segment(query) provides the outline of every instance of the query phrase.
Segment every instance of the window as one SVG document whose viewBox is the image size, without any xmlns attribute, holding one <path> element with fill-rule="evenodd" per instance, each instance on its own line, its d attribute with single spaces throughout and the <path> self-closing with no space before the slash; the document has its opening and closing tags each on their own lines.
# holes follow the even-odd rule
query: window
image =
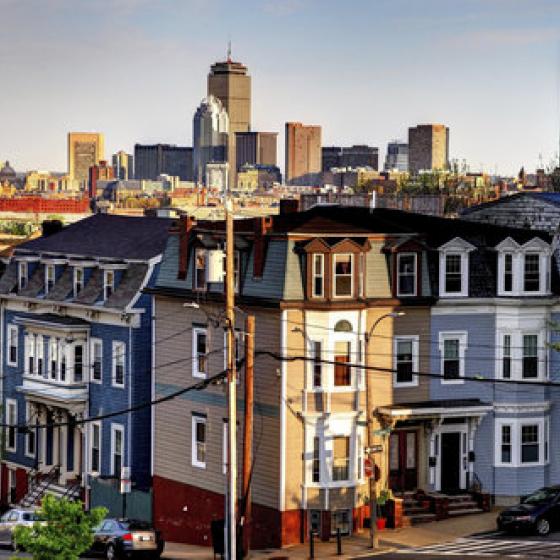
<svg viewBox="0 0 560 560">
<path fill-rule="evenodd" d="M 320 341 L 311 341 L 312 349 L 312 364 L 313 384 L 313 388 L 322 388 L 322 365 L 321 361 L 322 357 L 322 345 Z"/>
<path fill-rule="evenodd" d="M 323 513 L 319 510 L 313 509 L 315 510 L 310 510 L 309 517 L 309 524 L 310 530 L 313 534 L 317 535 L 321 534 L 321 515 Z"/>
<path fill-rule="evenodd" d="M 351 360 L 350 355 L 350 342 L 344 341 L 337 341 L 335 344 L 335 354 L 334 359 L 335 363 L 334 372 L 334 386 L 351 386 L 351 369 L 349 364 Z"/>
<path fill-rule="evenodd" d="M 55 266 L 51 264 L 47 264 L 45 267 L 45 294 L 50 293 L 54 286 L 55 282 Z"/>
<path fill-rule="evenodd" d="M 397 255 L 397 267 L 398 271 L 397 278 L 397 296 L 416 296 L 417 274 L 416 269 L 417 255 L 413 253 L 402 253 Z"/>
<path fill-rule="evenodd" d="M 345 481 L 349 480 L 350 445 L 350 438 L 347 436 L 335 436 L 333 439 L 333 464 L 332 481 Z"/>
<path fill-rule="evenodd" d="M 31 334 L 27 334 L 25 337 L 25 373 L 29 375 L 34 375 L 35 371 L 35 336 Z"/>
<path fill-rule="evenodd" d="M 521 463 L 539 463 L 539 425 L 521 425 Z"/>
<path fill-rule="evenodd" d="M 16 452 L 17 444 L 17 425 L 18 421 L 17 406 L 17 401 L 13 399 L 6 399 L 6 423 L 8 427 L 6 431 L 6 450 L 12 452 Z"/>
<path fill-rule="evenodd" d="M 195 289 L 200 290 L 206 290 L 206 270 L 207 266 L 206 259 L 206 250 L 202 248 L 197 248 L 195 252 Z"/>
<path fill-rule="evenodd" d="M 30 457 L 34 457 L 36 453 L 36 429 L 34 426 L 35 422 L 32 416 L 32 409 L 30 403 L 26 403 L 26 423 L 27 427 L 26 434 L 26 439 L 25 454 Z"/>
<path fill-rule="evenodd" d="M 76 297 L 80 294 L 84 287 L 84 270 L 80 267 L 75 267 L 74 270 L 74 297 Z"/>
<path fill-rule="evenodd" d="M 37 375 L 42 376 L 44 373 L 43 364 L 44 366 L 44 340 L 42 335 L 38 335 L 36 338 L 36 345 L 37 367 L 37 372 L 36 370 Z"/>
<path fill-rule="evenodd" d="M 451 253 L 453 254 L 445 254 L 445 292 L 449 294 L 460 293 L 462 292 L 462 254 Z"/>
<path fill-rule="evenodd" d="M 115 275 L 113 270 L 104 270 L 104 300 L 107 301 L 113 293 L 114 289 Z"/>
<path fill-rule="evenodd" d="M 66 381 L 67 363 L 67 348 L 65 344 L 61 343 L 59 348 L 60 362 L 60 381 L 64 382 Z"/>
<path fill-rule="evenodd" d="M 20 291 L 26 288 L 28 283 L 28 263 L 24 261 L 20 261 L 18 264 L 18 288 Z"/>
<path fill-rule="evenodd" d="M 324 297 L 324 254 L 312 254 L 312 293 L 313 297 L 319 298 Z"/>
<path fill-rule="evenodd" d="M 206 417 L 204 416 L 193 415 L 192 420 L 192 465 L 201 468 L 206 468 Z"/>
<path fill-rule="evenodd" d="M 332 513 L 331 535 L 336 535 L 340 529 L 341 535 L 350 535 L 351 531 L 351 516 L 349 510 L 337 510 Z"/>
<path fill-rule="evenodd" d="M 512 440 L 511 425 L 501 425 L 501 462 L 507 464 L 512 462 Z"/>
<path fill-rule="evenodd" d="M 90 469 L 92 473 L 99 473 L 101 466 L 101 424 L 98 422 L 91 422 L 91 467 Z"/>
<path fill-rule="evenodd" d="M 102 382 L 102 341 L 98 339 L 92 339 L 91 344 L 91 381 L 96 382 Z"/>
<path fill-rule="evenodd" d="M 204 328 L 193 328 L 193 377 L 198 377 L 205 378 L 208 372 L 208 360 L 207 355 L 208 351 L 207 342 L 207 330 Z"/>
<path fill-rule="evenodd" d="M 48 349 L 49 347 L 48 377 L 53 380 L 57 379 L 58 367 L 58 354 L 59 344 L 57 339 L 53 337 L 50 337 Z"/>
<path fill-rule="evenodd" d="M 14 505 L 17 501 L 17 492 L 16 488 L 17 488 L 16 470 L 8 467 L 8 480 L 9 502 Z M 13 522 L 17 521 L 17 512 L 12 512 L 8 518 L 8 521 Z"/>
<path fill-rule="evenodd" d="M 511 378 L 511 372 L 512 358 L 511 351 L 512 353 L 511 344 L 511 335 L 506 333 L 503 337 L 502 358 L 502 378 L 507 379 Z"/>
<path fill-rule="evenodd" d="M 522 369 L 522 378 L 527 379 L 538 378 L 538 336 L 532 334 L 530 335 L 523 335 L 523 346 Z"/>
<path fill-rule="evenodd" d="M 353 254 L 334 254 L 334 297 L 351 297 L 353 293 Z"/>
<path fill-rule="evenodd" d="M 462 378 L 464 375 L 464 367 L 467 338 L 467 333 L 461 332 L 447 332 L 439 334 L 439 347 L 441 359 L 441 365 L 442 383 L 462 383 Z"/>
<path fill-rule="evenodd" d="M 115 386 L 123 387 L 125 382 L 125 373 L 126 351 L 125 343 L 120 341 L 113 341 L 112 350 L 113 371 L 112 372 L 112 385 Z"/>
<path fill-rule="evenodd" d="M 417 362 L 418 360 L 418 337 L 397 337 L 395 340 L 395 367 L 396 371 L 394 381 L 396 385 L 401 385 L 408 386 L 417 384 L 417 377 L 414 373 L 418 368 Z"/>
<path fill-rule="evenodd" d="M 536 292 L 540 291 L 540 253 L 525 253 L 524 268 L 524 292 Z"/>
<path fill-rule="evenodd" d="M 84 348 L 82 344 L 76 344 L 74 347 L 74 382 L 79 383 L 83 382 L 83 375 L 84 353 Z"/>
<path fill-rule="evenodd" d="M 124 432 L 124 426 L 117 424 L 112 424 L 111 429 L 111 472 L 113 476 L 120 477 L 123 464 Z"/>
<path fill-rule="evenodd" d="M 513 292 L 513 253 L 505 253 L 503 257 L 504 261 L 503 284 L 503 292 Z"/>
<path fill-rule="evenodd" d="M 7 343 L 8 347 L 7 356 L 7 361 L 8 365 L 13 366 L 17 366 L 18 358 L 18 327 L 15 325 L 8 325 L 7 330 Z"/>
</svg>

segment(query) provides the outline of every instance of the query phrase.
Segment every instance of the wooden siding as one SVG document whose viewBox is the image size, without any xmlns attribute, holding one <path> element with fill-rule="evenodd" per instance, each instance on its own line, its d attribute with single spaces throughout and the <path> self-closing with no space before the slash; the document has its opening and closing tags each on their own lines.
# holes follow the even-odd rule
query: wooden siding
<svg viewBox="0 0 560 560">
<path fill-rule="evenodd" d="M 389 273 L 389 268 L 387 264 L 387 258 L 385 254 L 381 252 L 384 242 L 378 242 L 371 240 L 371 250 L 366 253 L 366 298 L 388 298 L 392 297 L 391 286 L 391 281 Z"/>
</svg>

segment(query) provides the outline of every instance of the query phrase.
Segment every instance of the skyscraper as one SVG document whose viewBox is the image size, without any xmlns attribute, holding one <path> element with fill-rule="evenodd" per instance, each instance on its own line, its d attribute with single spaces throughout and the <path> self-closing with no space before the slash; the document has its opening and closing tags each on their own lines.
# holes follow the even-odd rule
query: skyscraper
<svg viewBox="0 0 560 560">
<path fill-rule="evenodd" d="M 236 160 L 238 171 L 244 164 L 273 166 L 277 166 L 277 138 L 278 134 L 273 132 L 236 132 Z"/>
<path fill-rule="evenodd" d="M 433 170 L 443 170 L 448 168 L 449 154 L 449 128 L 441 124 L 424 124 L 409 128 L 408 144 L 409 146 L 409 170 L 413 175 L 424 170 L 428 171 Z"/>
<path fill-rule="evenodd" d="M 285 153 L 286 162 L 285 169 L 286 184 L 316 184 L 322 169 L 321 138 L 321 126 L 307 125 L 297 122 L 286 122 L 285 139 L 286 148 Z"/>
<path fill-rule="evenodd" d="M 134 168 L 133 161 L 134 159 L 132 155 L 122 150 L 112 155 L 112 165 L 114 169 L 115 178 L 123 180 L 133 179 L 134 175 Z"/>
<path fill-rule="evenodd" d="M 70 132 L 68 135 L 68 172 L 70 179 L 79 182 L 81 188 L 88 186 L 89 176 L 89 168 L 97 164 L 104 159 L 104 136 L 100 133 Z"/>
<path fill-rule="evenodd" d="M 386 157 L 384 167 L 385 172 L 395 170 L 404 172 L 408 171 L 408 144 L 397 141 L 388 143 Z"/>
<path fill-rule="evenodd" d="M 189 147 L 183 147 L 165 144 L 145 145 L 136 144 L 134 148 L 134 162 L 135 166 L 134 175 L 134 179 L 141 179 L 154 180 L 160 175 L 165 174 L 178 177 L 184 181 L 192 181 L 192 167 L 193 149 Z"/>
<path fill-rule="evenodd" d="M 206 168 L 209 163 L 222 163 L 227 161 L 228 147 L 229 117 L 221 101 L 213 95 L 208 95 L 201 103 L 195 113 L 193 120 L 193 175 L 195 181 L 206 183 Z"/>
<path fill-rule="evenodd" d="M 378 168 L 378 163 L 379 151 L 377 147 L 373 147 L 366 145 L 354 145 L 349 147 L 326 147 L 322 148 L 322 171 L 328 171 L 334 167 L 348 167 L 352 168 L 365 167 L 370 167 L 376 171 Z"/>
<path fill-rule="evenodd" d="M 236 185 L 236 172 L 237 168 L 235 136 L 235 132 L 246 132 L 250 131 L 251 115 L 251 80 L 246 66 L 239 62 L 233 62 L 229 52 L 226 61 L 213 64 L 208 76 L 207 93 L 219 99 L 222 103 L 229 117 L 229 131 L 228 158 L 230 173 L 230 181 L 232 185 Z"/>
</svg>

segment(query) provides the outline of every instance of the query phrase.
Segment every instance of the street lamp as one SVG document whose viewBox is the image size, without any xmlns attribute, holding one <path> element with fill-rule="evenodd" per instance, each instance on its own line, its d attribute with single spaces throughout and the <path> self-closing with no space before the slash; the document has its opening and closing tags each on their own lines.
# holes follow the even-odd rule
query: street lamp
<svg viewBox="0 0 560 560">
<path fill-rule="evenodd" d="M 375 470 L 369 478 L 369 497 L 370 519 L 370 548 L 376 549 L 378 545 L 378 536 L 376 530 L 376 522 L 377 514 L 376 510 L 377 504 L 375 473 Z M 371 463 L 375 465 L 372 451 L 373 443 L 373 435 L 371 430 L 372 414 L 370 399 L 370 395 L 369 370 L 366 369 L 366 418 L 367 436 L 368 452 Z M 381 321 L 387 318 L 395 318 L 406 315 L 404 311 L 386 313 L 379 317 L 373 324 L 368 333 L 365 334 L 365 365 L 367 366 L 367 358 L 369 354 L 369 344 L 375 329 Z"/>
</svg>

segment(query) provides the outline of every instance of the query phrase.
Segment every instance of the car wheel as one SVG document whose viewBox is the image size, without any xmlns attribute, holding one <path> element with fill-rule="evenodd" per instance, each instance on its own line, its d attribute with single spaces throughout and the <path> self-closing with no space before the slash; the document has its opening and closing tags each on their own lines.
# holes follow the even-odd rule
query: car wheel
<svg viewBox="0 0 560 560">
<path fill-rule="evenodd" d="M 116 553 L 115 548 L 113 544 L 109 544 L 106 549 L 105 556 L 106 560 L 116 560 Z"/>
<path fill-rule="evenodd" d="M 550 526 L 550 522 L 545 518 L 541 518 L 537 521 L 536 526 L 536 530 L 538 535 L 541 536 L 547 536 L 550 532 L 551 528 Z"/>
</svg>

